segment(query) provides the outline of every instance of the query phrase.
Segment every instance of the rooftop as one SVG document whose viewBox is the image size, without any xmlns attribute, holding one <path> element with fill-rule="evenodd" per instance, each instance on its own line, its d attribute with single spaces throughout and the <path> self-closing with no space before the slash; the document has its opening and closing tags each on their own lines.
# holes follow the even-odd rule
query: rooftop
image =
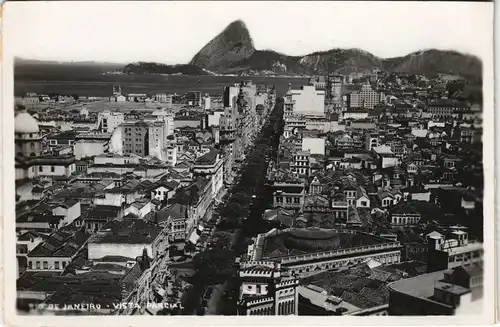
<svg viewBox="0 0 500 327">
<path fill-rule="evenodd" d="M 113 243 L 136 244 L 151 244 L 154 240 L 161 232 L 161 228 L 157 226 L 140 219 L 136 219 L 132 220 L 125 220 L 121 221 L 117 220 L 113 220 L 108 223 L 88 241 L 90 243 Z"/>
<path fill-rule="evenodd" d="M 297 255 L 318 252 L 322 252 L 330 250 L 343 249 L 362 246 L 378 244 L 384 242 L 376 237 L 363 234 L 353 234 L 329 229 L 311 228 L 292 228 L 287 230 L 271 232 L 265 238 L 263 246 L 263 258 L 275 258 L 285 256 Z"/>
</svg>

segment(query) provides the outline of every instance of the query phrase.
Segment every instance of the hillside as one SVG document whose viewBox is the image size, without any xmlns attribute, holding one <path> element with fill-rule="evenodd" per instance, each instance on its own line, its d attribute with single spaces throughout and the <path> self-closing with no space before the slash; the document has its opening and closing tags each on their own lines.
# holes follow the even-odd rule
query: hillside
<svg viewBox="0 0 500 327">
<path fill-rule="evenodd" d="M 444 51 L 432 49 L 423 51 L 415 52 L 403 57 L 391 58 L 384 61 L 384 68 L 391 72 L 417 73 L 430 74 L 435 74 L 439 73 L 455 75 L 459 75 L 467 77 L 482 77 L 482 63 L 480 59 L 474 56 L 461 54 L 455 51 Z"/>
<path fill-rule="evenodd" d="M 210 74 L 198 66 L 192 65 L 167 65 L 150 62 L 141 62 L 129 64 L 122 69 L 121 71 L 126 74 L 149 75 L 176 75 L 174 74 L 183 75 L 208 75 Z"/>
</svg>

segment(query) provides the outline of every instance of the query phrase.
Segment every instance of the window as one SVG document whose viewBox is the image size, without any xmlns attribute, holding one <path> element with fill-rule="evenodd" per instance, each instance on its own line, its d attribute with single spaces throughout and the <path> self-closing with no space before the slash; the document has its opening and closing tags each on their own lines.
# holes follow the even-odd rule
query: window
<svg viewBox="0 0 500 327">
<path fill-rule="evenodd" d="M 40 261 L 36 261 L 36 269 L 40 269 Z"/>
<path fill-rule="evenodd" d="M 48 269 L 48 263 L 49 262 L 45 261 L 43 263 L 43 269 Z"/>
<path fill-rule="evenodd" d="M 34 150 L 35 145 L 32 141 L 30 144 L 32 150 L 33 148 Z"/>
<path fill-rule="evenodd" d="M 39 172 L 43 172 L 43 166 L 39 166 Z"/>
<path fill-rule="evenodd" d="M 55 167 L 53 166 L 51 166 L 51 172 L 55 172 Z"/>
<path fill-rule="evenodd" d="M 55 261 L 55 269 L 58 270 L 59 270 L 59 262 L 57 261 Z"/>
<path fill-rule="evenodd" d="M 63 270 L 66 266 L 66 262 L 63 261 L 62 264 L 62 265 Z"/>
<path fill-rule="evenodd" d="M 32 261 L 29 261 L 28 264 L 28 269 L 33 269 L 33 266 Z"/>
<path fill-rule="evenodd" d="M 365 207 L 367 206 L 367 201 L 361 201 L 361 205 Z"/>
</svg>

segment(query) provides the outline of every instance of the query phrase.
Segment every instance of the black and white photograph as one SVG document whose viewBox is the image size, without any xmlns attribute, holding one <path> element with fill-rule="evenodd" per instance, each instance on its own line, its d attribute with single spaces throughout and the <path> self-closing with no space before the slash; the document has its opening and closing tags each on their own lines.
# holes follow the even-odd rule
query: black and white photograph
<svg viewBox="0 0 500 327">
<path fill-rule="evenodd" d="M 443 2 L 268 2 L 264 1 L 70 2 L 8 2 L 3 7 L 2 112 L 4 286 L 7 324 L 33 326 L 62 324 L 68 317 L 95 316 L 92 325 L 104 323 L 109 315 L 125 324 L 162 325 L 179 317 L 196 325 L 250 322 L 258 316 L 282 316 L 270 321 L 312 325 L 314 320 L 371 324 L 431 315 L 433 323 L 493 322 L 494 291 L 493 110 L 493 3 Z M 75 326 L 86 320 L 72 320 Z"/>
</svg>

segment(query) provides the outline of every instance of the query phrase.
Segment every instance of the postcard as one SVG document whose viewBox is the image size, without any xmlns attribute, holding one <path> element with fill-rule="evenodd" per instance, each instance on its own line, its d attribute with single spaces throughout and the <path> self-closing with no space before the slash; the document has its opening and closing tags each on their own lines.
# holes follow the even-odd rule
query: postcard
<svg viewBox="0 0 500 327">
<path fill-rule="evenodd" d="M 494 323 L 494 255 L 493 2 L 302 1 L 290 2 L 243 1 L 173 1 L 47 2 L 5 2 L 2 14 L 2 197 L 5 324 L 9 326 L 280 325 L 444 325 Z"/>
</svg>

